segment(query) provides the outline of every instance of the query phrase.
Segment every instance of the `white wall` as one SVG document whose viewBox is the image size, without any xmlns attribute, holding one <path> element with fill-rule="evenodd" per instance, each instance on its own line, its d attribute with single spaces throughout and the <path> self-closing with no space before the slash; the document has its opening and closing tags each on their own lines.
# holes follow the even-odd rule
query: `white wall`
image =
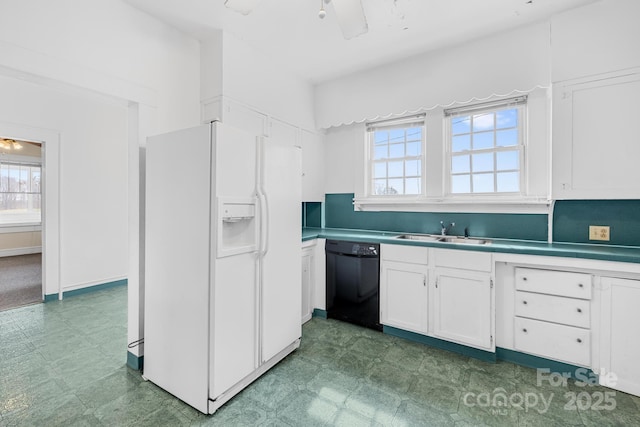
<svg viewBox="0 0 640 427">
<path fill-rule="evenodd" d="M 640 49 L 638 44 L 640 40 L 640 2 L 636 0 L 606 0 L 583 7 L 571 10 L 551 18 L 552 60 L 552 81 L 556 82 L 640 66 Z"/>
<path fill-rule="evenodd" d="M 57 129 L 62 156 L 59 172 L 60 182 L 60 236 L 59 247 L 60 269 L 60 284 L 63 290 L 120 279 L 127 276 L 127 167 L 126 108 L 123 103 L 109 102 L 94 95 L 73 95 L 37 84 L 0 76 L 0 92 L 5 99 L 11 99 L 12 103 L 0 103 L 0 117 L 3 122 L 16 123 L 27 123 L 34 128 Z M 58 294 L 57 280 L 47 280 L 46 294 Z"/>
<path fill-rule="evenodd" d="M 223 92 L 224 96 L 252 107 L 263 113 L 302 128 L 315 129 L 313 109 L 313 86 L 304 79 L 291 73 L 263 53 L 255 50 L 234 36 L 228 33 L 224 33 L 223 40 L 223 55 L 222 59 L 223 73 Z"/>
<path fill-rule="evenodd" d="M 389 65 L 347 76 L 320 84 L 315 89 L 315 103 L 316 123 L 319 128 L 326 128 L 414 110 L 449 104 L 456 101 L 463 102 L 474 98 L 485 98 L 493 94 L 507 94 L 515 90 L 528 90 L 538 85 L 548 84 L 550 80 L 550 64 L 549 23 L 541 23 L 477 40 L 470 43 L 420 55 Z"/>
<path fill-rule="evenodd" d="M 142 336 L 143 258 L 143 208 L 139 202 L 144 198 L 143 183 L 140 179 L 140 162 L 145 157 L 141 149 L 147 136 L 198 124 L 200 113 L 200 47 L 198 41 L 118 0 L 2 0 L 0 18 L 0 74 L 10 78 L 4 79 L 1 94 L 7 90 L 28 100 L 42 100 L 44 104 L 32 104 L 28 110 L 9 111 L 6 103 L 0 113 L 0 124 L 13 120 L 10 127 L 61 139 L 50 146 L 60 145 L 60 157 L 52 156 L 48 167 L 60 170 L 61 186 L 58 194 L 60 218 L 55 218 L 45 234 L 50 259 L 55 258 L 55 265 L 48 266 L 47 278 L 60 278 L 63 287 L 92 285 L 114 277 L 128 277 L 129 326 L 128 341 L 134 341 Z M 90 197 L 88 207 L 83 192 L 96 189 L 100 197 Z M 55 254 L 57 232 L 60 225 L 60 252 Z M 87 97 L 86 92 L 108 95 L 105 99 Z M 124 102 L 119 106 L 109 104 L 108 98 Z M 57 284 L 50 289 L 47 279 L 47 293 L 56 293 Z M 22 84 L 20 79 L 36 83 L 31 86 Z M 141 355 L 139 347 L 131 351 Z"/>
</svg>

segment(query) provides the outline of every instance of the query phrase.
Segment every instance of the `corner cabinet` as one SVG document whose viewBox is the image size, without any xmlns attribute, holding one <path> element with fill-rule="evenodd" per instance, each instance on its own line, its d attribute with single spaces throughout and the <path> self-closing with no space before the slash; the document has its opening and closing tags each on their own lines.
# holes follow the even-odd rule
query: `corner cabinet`
<svg viewBox="0 0 640 427">
<path fill-rule="evenodd" d="M 431 310 L 433 317 L 433 336 L 488 351 L 495 351 L 494 334 L 494 297 L 492 273 L 492 257 L 490 253 L 456 250 L 434 249 L 434 263 L 433 300 Z"/>
<path fill-rule="evenodd" d="M 607 277 L 601 277 L 602 293 L 600 320 L 601 324 L 600 345 L 600 367 L 599 378 L 601 384 L 625 392 L 640 396 L 640 309 L 640 280 L 635 280 Z"/>
<path fill-rule="evenodd" d="M 640 199 L 640 169 L 637 165 L 640 154 L 640 139 L 633 123 L 640 117 L 640 69 L 633 69 L 578 80 L 556 83 L 553 90 L 553 150 L 552 191 L 554 199 Z"/>
<path fill-rule="evenodd" d="M 413 332 L 424 334 L 428 334 L 428 248 L 394 245 L 381 245 L 380 304 L 380 320 L 381 324 L 399 328 Z"/>
</svg>

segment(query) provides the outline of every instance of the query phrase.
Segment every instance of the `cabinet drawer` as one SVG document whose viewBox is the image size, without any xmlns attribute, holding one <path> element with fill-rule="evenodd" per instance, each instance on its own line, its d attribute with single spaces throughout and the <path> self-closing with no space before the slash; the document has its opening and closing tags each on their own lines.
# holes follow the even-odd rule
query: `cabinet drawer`
<svg viewBox="0 0 640 427">
<path fill-rule="evenodd" d="M 381 245 L 381 256 L 383 260 L 403 262 L 407 263 L 427 265 L 428 263 L 428 253 L 429 249 L 425 247 L 402 245 L 385 245 Z"/>
<path fill-rule="evenodd" d="M 569 325 L 584 328 L 590 328 L 590 301 L 586 300 L 519 291 L 516 291 L 515 312 L 516 316 L 524 317 Z"/>
<path fill-rule="evenodd" d="M 585 299 L 591 299 L 592 286 L 592 278 L 591 274 L 557 271 L 526 268 L 516 268 L 515 274 L 516 284 L 516 289 L 519 290 L 547 294 L 571 297 Z"/>
<path fill-rule="evenodd" d="M 434 253 L 435 261 L 436 266 L 478 271 L 483 271 L 490 272 L 492 269 L 492 257 L 491 253 L 481 252 L 475 252 L 459 250 L 441 249 L 436 249 Z"/>
<path fill-rule="evenodd" d="M 515 346 L 516 350 L 582 366 L 590 366 L 590 330 L 541 321 L 515 317 Z"/>
</svg>

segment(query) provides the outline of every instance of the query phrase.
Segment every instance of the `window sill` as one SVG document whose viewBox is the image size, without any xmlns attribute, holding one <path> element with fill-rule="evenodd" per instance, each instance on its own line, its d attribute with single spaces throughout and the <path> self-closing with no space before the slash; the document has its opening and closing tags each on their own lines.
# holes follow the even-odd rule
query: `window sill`
<svg viewBox="0 0 640 427">
<path fill-rule="evenodd" d="M 451 199 L 406 198 L 402 197 L 384 198 L 362 197 L 354 197 L 354 211 L 385 211 L 408 212 L 437 212 L 486 213 L 540 214 L 549 214 L 551 201 L 545 199 L 535 198 L 501 199 L 494 198 L 490 199 L 485 198 Z"/>
</svg>

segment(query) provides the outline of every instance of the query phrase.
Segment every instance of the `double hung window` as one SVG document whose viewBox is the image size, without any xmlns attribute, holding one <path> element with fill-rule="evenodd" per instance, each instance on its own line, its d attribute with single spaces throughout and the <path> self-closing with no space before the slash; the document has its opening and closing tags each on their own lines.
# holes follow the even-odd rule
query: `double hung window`
<svg viewBox="0 0 640 427">
<path fill-rule="evenodd" d="M 420 115 L 401 119 L 371 123 L 367 125 L 369 157 L 369 195 L 374 196 L 415 196 L 423 194 L 424 138 L 424 115 Z"/>
<path fill-rule="evenodd" d="M 524 142 L 523 121 L 526 96 L 488 104 L 482 104 L 470 107 L 445 110 L 448 126 L 448 186 L 450 195 L 514 193 L 521 193 L 522 189 Z"/>
<path fill-rule="evenodd" d="M 3 162 L 0 163 L 0 225 L 37 224 L 41 223 L 41 166 L 36 164 L 30 164 L 15 162 Z"/>
</svg>

